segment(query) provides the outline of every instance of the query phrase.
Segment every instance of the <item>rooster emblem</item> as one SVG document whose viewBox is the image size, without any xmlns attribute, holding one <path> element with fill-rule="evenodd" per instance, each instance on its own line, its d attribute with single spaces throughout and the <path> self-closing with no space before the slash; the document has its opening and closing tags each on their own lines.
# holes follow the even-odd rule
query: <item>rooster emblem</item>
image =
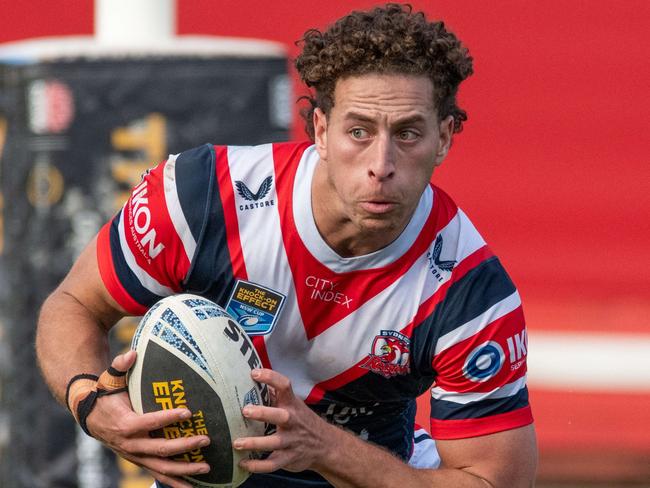
<svg viewBox="0 0 650 488">
<path fill-rule="evenodd" d="M 273 176 L 267 176 L 261 184 L 256 193 L 254 193 L 241 181 L 236 181 L 235 184 L 239 195 L 246 200 L 251 201 L 257 201 L 265 197 L 269 192 L 272 186 Z"/>
<path fill-rule="evenodd" d="M 384 338 L 385 343 L 380 346 L 379 349 L 380 354 L 378 356 L 383 362 L 397 364 L 403 353 L 408 353 L 408 348 L 403 345 L 398 339 L 390 337 L 392 338 Z"/>
<path fill-rule="evenodd" d="M 390 330 L 383 330 L 380 335 L 376 336 L 372 344 L 371 353 L 366 361 L 361 367 L 368 369 L 383 376 L 388 379 L 394 376 L 407 374 L 410 370 L 409 364 L 410 350 L 410 341 L 409 337 L 399 332 Z"/>
</svg>

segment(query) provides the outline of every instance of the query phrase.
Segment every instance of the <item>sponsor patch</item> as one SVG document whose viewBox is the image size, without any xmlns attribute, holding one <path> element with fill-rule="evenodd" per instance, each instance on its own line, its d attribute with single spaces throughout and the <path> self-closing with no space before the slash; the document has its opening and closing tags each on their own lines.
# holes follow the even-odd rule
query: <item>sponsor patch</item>
<svg viewBox="0 0 650 488">
<path fill-rule="evenodd" d="M 374 338 L 371 351 L 366 362 L 361 367 L 368 369 L 387 378 L 389 378 L 399 375 L 404 375 L 409 373 L 410 341 L 409 337 L 399 332 L 390 330 L 382 330 L 381 333 Z"/>
<path fill-rule="evenodd" d="M 226 307 L 227 312 L 235 319 L 248 335 L 265 335 L 271 332 L 276 322 L 285 300 L 285 296 L 277 292 L 263 286 L 243 280 L 237 280 Z"/>
<path fill-rule="evenodd" d="M 505 355 L 501 346 L 496 341 L 487 341 L 471 351 L 463 367 L 463 375 L 470 380 L 476 382 L 485 382 L 497 375 L 504 363 L 505 359 Z"/>
</svg>

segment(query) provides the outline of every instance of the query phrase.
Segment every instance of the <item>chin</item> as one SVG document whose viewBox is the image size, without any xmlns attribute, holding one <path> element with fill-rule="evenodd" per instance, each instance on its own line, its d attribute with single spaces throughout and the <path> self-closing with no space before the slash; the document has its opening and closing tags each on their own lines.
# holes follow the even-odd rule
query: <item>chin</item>
<svg viewBox="0 0 650 488">
<path fill-rule="evenodd" d="M 394 231 L 398 229 L 398 225 L 394 219 L 383 218 L 379 218 L 375 217 L 371 218 L 366 217 L 361 220 L 358 227 L 364 232 L 371 233 L 389 233 Z"/>
</svg>

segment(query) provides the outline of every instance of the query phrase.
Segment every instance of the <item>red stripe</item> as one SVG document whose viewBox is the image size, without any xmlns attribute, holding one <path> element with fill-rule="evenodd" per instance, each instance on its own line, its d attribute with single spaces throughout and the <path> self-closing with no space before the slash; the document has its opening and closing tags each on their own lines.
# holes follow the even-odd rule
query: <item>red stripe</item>
<svg viewBox="0 0 650 488">
<path fill-rule="evenodd" d="M 216 174 L 220 192 L 226 230 L 227 244 L 230 256 L 233 273 L 233 277 L 236 279 L 248 280 L 248 275 L 244 259 L 239 230 L 237 213 L 227 153 L 227 146 L 215 146 L 216 164 Z M 251 339 L 263 365 L 266 368 L 271 368 L 271 363 L 266 348 L 264 336 L 253 336 Z"/>
<path fill-rule="evenodd" d="M 167 163 L 166 161 L 148 172 L 143 180 L 133 191 L 123 210 L 123 219 L 125 240 L 133 255 L 139 267 L 162 285 L 171 288 L 177 293 L 181 290 L 180 284 L 184 279 L 189 269 L 189 263 L 183 244 L 174 227 L 167 205 L 164 192 L 164 169 Z M 152 255 L 151 251 L 163 245 L 162 250 Z M 138 225 L 145 228 L 142 230 L 138 229 Z"/>
<path fill-rule="evenodd" d="M 493 256 L 492 252 L 488 246 L 483 246 L 467 257 L 455 267 L 449 280 L 444 284 L 428 299 L 421 305 L 412 321 L 399 331 L 404 334 L 410 336 L 413 328 L 421 325 L 427 317 L 433 313 L 435 306 L 443 300 L 449 287 L 464 276 L 472 269 L 485 260 Z M 306 403 L 316 403 L 323 397 L 326 391 L 331 391 L 339 388 L 357 379 L 370 372 L 370 370 L 360 367 L 367 362 L 367 356 L 350 368 L 337 375 L 314 386 L 306 399 Z"/>
<path fill-rule="evenodd" d="M 435 384 L 447 391 L 460 393 L 471 392 L 488 392 L 521 378 L 526 372 L 526 354 L 517 355 L 516 348 L 514 357 L 511 357 L 508 341 L 510 337 L 513 350 L 515 346 L 514 334 L 521 334 L 525 329 L 525 325 L 522 308 L 520 305 L 518 308 L 492 322 L 483 329 L 472 336 L 454 345 L 434 357 L 433 368 L 438 374 Z M 492 341 L 500 345 L 504 353 L 504 362 L 500 370 L 495 376 L 484 382 L 477 382 L 465 377 L 462 373 L 464 363 L 475 348 L 488 341 Z"/>
<path fill-rule="evenodd" d="M 371 371 L 360 366 L 367 362 L 367 357 L 364 357 L 363 359 L 350 368 L 339 374 L 329 379 L 315 385 L 305 400 L 306 403 L 316 403 L 321 400 L 326 392 L 335 390 L 369 373 Z"/>
<path fill-rule="evenodd" d="M 147 312 L 147 308 L 134 300 L 125 290 L 118 278 L 114 267 L 110 243 L 110 236 L 111 220 L 102 227 L 97 238 L 96 251 L 98 266 L 101 278 L 108 292 L 119 305 L 127 312 L 134 315 L 142 315 Z"/>
<path fill-rule="evenodd" d="M 300 238 L 294 237 L 297 233 L 292 210 L 292 188 L 290 183 L 294 180 L 296 167 L 292 166 L 290 177 L 278 178 L 278 200 L 284 228 L 288 230 L 283 236 L 289 264 L 293 275 L 297 296 L 297 300 L 308 338 L 312 339 L 357 309 L 399 279 L 427 249 L 439 231 L 448 224 L 457 212 L 457 208 L 451 199 L 440 190 L 434 187 L 434 206 L 424 226 L 412 247 L 403 255 L 386 267 L 341 273 L 334 272 L 318 261 L 309 251 Z M 322 296 L 328 293 L 333 296 L 338 293 L 339 302 L 313 297 L 318 295 Z M 281 156 L 274 159 L 280 160 Z"/>
<path fill-rule="evenodd" d="M 264 368 L 272 368 L 271 364 L 266 347 L 265 336 L 258 335 L 257 336 L 250 337 L 261 361 Z"/>
<path fill-rule="evenodd" d="M 444 300 L 447 292 L 451 285 L 463 278 L 467 273 L 489 258 L 494 256 L 490 248 L 485 245 L 478 249 L 468 256 L 453 269 L 450 279 L 446 282 L 428 299 L 422 304 L 415 315 L 412 323 L 418 326 L 428 317 L 432 314 L 436 306 Z"/>
<path fill-rule="evenodd" d="M 474 419 L 444 420 L 430 419 L 431 431 L 431 437 L 442 440 L 466 438 L 490 434 L 525 426 L 533 422 L 532 412 L 529 405 L 522 408 L 509 412 L 481 418 Z"/>
<path fill-rule="evenodd" d="M 236 209 L 235 201 L 229 167 L 227 146 L 215 146 L 216 162 L 215 167 L 223 211 L 226 231 L 227 243 L 233 270 L 233 274 L 236 279 L 242 279 L 247 280 L 248 276 L 243 256 L 243 252 L 239 232 L 238 219 Z"/>
</svg>

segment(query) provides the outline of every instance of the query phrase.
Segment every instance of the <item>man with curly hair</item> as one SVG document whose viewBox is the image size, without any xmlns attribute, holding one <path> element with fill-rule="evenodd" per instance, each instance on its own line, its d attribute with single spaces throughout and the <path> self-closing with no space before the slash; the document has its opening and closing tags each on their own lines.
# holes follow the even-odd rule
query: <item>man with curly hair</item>
<svg viewBox="0 0 650 488">
<path fill-rule="evenodd" d="M 271 453 L 266 458 L 245 460 L 241 466 L 253 473 L 244 487 L 370 486 L 375 487 L 524 487 L 533 485 L 536 465 L 535 439 L 526 386 L 526 334 L 519 295 L 501 265 L 467 217 L 443 191 L 430 183 L 433 171 L 444 160 L 467 115 L 455 102 L 459 84 L 472 73 L 472 59 L 458 39 L 440 22 L 430 22 L 407 6 L 391 5 L 346 15 L 324 32 L 308 30 L 296 66 L 304 82 L 315 91 L 306 117 L 312 142 L 273 144 L 254 147 L 203 146 L 174 156 L 147 172 L 120 213 L 99 232 L 59 287 L 43 305 L 36 346 L 42 371 L 56 397 L 69 406 L 84 429 L 125 458 L 149 470 L 160 483 L 176 488 L 189 487 L 183 476 L 206 473 L 208 464 L 174 461 L 168 457 L 207 445 L 207 436 L 168 440 L 149 438 L 148 432 L 181 420 L 188 412 L 182 409 L 135 415 L 125 393 L 91 397 L 97 376 L 109 364 L 105 333 L 120 316 L 141 314 L 163 296 L 186 291 L 213 299 L 237 317 L 239 309 L 231 294 L 236 287 L 269 290 L 283 299 L 281 309 L 265 323 L 240 322 L 250 334 L 264 364 L 252 376 L 275 391 L 271 406 L 246 405 L 243 415 L 278 426 L 270 436 L 234 439 L 232 448 Z M 431 430 L 443 463 L 439 466 L 420 451 L 419 435 L 414 437 L 415 398 L 431 390 Z M 134 351 L 114 358 L 110 374 L 127 370 L 135 359 Z"/>
</svg>

